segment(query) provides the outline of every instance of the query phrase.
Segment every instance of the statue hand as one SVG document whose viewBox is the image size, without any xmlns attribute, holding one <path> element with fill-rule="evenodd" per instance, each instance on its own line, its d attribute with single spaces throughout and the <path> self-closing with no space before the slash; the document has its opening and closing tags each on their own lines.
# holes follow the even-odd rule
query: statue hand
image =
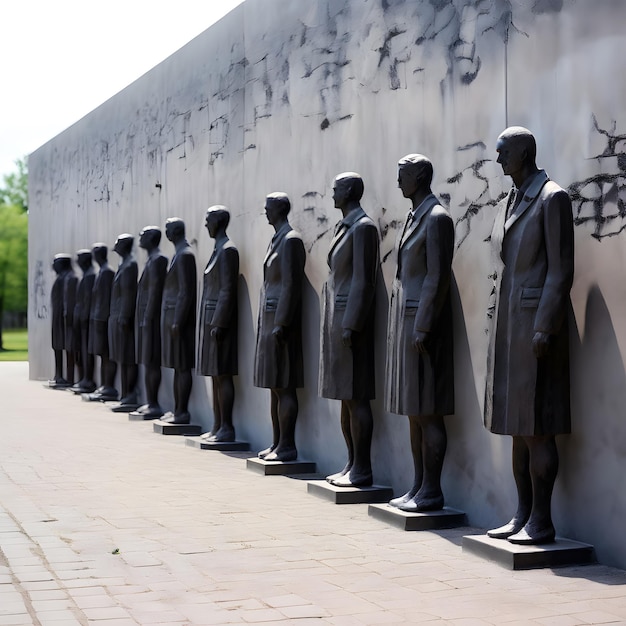
<svg viewBox="0 0 626 626">
<path fill-rule="evenodd" d="M 179 330 L 179 325 L 175 323 L 171 325 L 171 334 L 174 339 L 178 338 L 180 333 Z"/>
<path fill-rule="evenodd" d="M 279 343 L 284 341 L 284 327 L 282 326 L 275 326 L 272 331 L 272 335 L 276 342 L 280 342 Z"/>
<path fill-rule="evenodd" d="M 412 346 L 417 352 L 421 354 L 425 354 L 428 352 L 426 344 L 429 336 L 429 333 L 426 331 L 418 330 L 413 333 L 412 342 Z"/>
<path fill-rule="evenodd" d="M 350 329 L 343 329 L 342 336 L 342 342 L 345 347 L 352 348 L 352 340 L 354 331 Z"/>
<path fill-rule="evenodd" d="M 222 340 L 224 338 L 225 332 L 226 329 L 221 327 L 214 326 L 213 328 L 212 326 L 210 333 L 211 337 L 215 338 L 218 342 Z"/>
<path fill-rule="evenodd" d="M 537 359 L 538 358 L 546 357 L 549 352 L 550 342 L 549 344 L 551 335 L 549 333 L 541 332 L 536 332 L 533 338 L 532 343 L 533 351 Z"/>
</svg>

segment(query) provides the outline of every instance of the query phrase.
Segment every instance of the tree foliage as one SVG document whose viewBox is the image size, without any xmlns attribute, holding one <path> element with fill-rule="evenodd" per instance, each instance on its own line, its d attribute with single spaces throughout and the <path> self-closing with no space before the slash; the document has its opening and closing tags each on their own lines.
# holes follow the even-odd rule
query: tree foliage
<svg viewBox="0 0 626 626">
<path fill-rule="evenodd" d="M 0 190 L 0 204 L 10 205 L 18 207 L 25 213 L 28 209 L 28 177 L 27 160 L 25 158 L 15 160 L 17 171 L 3 176 L 4 183 Z"/>
<path fill-rule="evenodd" d="M 4 311 L 24 312 L 27 310 L 28 292 L 27 276 L 28 272 L 28 217 L 27 208 L 28 188 L 26 164 L 25 160 L 17 160 L 16 164 L 18 169 L 16 173 L 4 176 L 4 187 L 0 188 L 0 351 L 2 347 L 2 316 Z"/>
</svg>

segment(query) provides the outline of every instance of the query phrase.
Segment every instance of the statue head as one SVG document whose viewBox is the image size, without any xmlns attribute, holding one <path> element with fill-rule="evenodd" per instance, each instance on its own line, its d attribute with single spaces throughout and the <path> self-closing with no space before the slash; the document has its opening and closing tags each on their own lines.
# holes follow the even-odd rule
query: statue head
<svg viewBox="0 0 626 626">
<path fill-rule="evenodd" d="M 333 183 L 333 198 L 336 208 L 341 208 L 352 202 L 358 203 L 362 197 L 364 190 L 364 185 L 362 177 L 358 173 L 352 172 L 345 172 L 336 176 Z"/>
<path fill-rule="evenodd" d="M 266 216 L 270 224 L 275 225 L 282 221 L 286 220 L 291 208 L 290 200 L 285 192 L 274 192 L 266 195 L 265 208 Z"/>
<path fill-rule="evenodd" d="M 530 130 L 520 126 L 514 126 L 508 128 L 499 135 L 496 146 L 496 150 L 498 154 L 497 162 L 501 164 L 504 174 L 514 177 L 527 170 L 532 170 L 536 169 L 535 161 L 536 159 L 536 141 Z"/>
<path fill-rule="evenodd" d="M 206 210 L 205 225 L 209 233 L 210 237 L 215 238 L 220 229 L 225 232 L 230 220 L 230 214 L 227 208 L 222 205 L 215 205 Z"/>
<path fill-rule="evenodd" d="M 166 226 L 165 230 L 167 239 L 174 243 L 181 240 L 185 238 L 185 226 L 184 222 L 181 218 L 177 217 L 171 217 L 166 220 Z"/>
<path fill-rule="evenodd" d="M 71 255 L 64 253 L 59 253 L 54 256 L 52 266 L 54 271 L 58 274 L 60 274 L 71 269 Z"/>
<path fill-rule="evenodd" d="M 101 266 L 107 262 L 108 252 L 108 246 L 104 243 L 99 242 L 93 244 L 92 249 L 93 258 L 98 265 Z"/>
<path fill-rule="evenodd" d="M 116 240 L 113 250 L 121 256 L 123 257 L 127 256 L 131 253 L 134 241 L 134 236 L 128 233 L 120 234 Z"/>
<path fill-rule="evenodd" d="M 398 186 L 401 190 L 405 198 L 411 198 L 419 190 L 430 192 L 433 175 L 433 168 L 432 163 L 426 156 L 419 154 L 408 154 L 398 161 Z"/>
<path fill-rule="evenodd" d="M 84 272 L 92 266 L 92 259 L 93 259 L 91 250 L 87 249 L 81 249 L 77 251 L 77 261 L 80 268 Z"/>
<path fill-rule="evenodd" d="M 143 228 L 139 234 L 139 246 L 144 249 L 151 250 L 158 247 L 162 236 L 161 230 L 157 226 L 151 225 Z"/>
</svg>

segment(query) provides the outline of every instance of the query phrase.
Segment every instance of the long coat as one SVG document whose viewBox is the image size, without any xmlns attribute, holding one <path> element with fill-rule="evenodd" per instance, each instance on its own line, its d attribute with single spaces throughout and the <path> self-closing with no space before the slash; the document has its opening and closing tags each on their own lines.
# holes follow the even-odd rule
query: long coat
<svg viewBox="0 0 626 626">
<path fill-rule="evenodd" d="M 114 275 L 113 269 L 106 265 L 100 268 L 95 278 L 92 294 L 89 328 L 89 338 L 88 351 L 92 354 L 108 357 L 109 353 L 108 336 L 108 321 L 110 313 L 110 304 L 111 292 Z"/>
<path fill-rule="evenodd" d="M 199 349 L 197 369 L 198 373 L 207 376 L 237 375 L 238 371 L 238 304 L 237 295 L 239 271 L 239 253 L 233 242 L 228 239 L 216 246 L 204 271 L 203 280 L 203 291 L 199 319 Z M 223 328 L 225 332 L 219 341 L 210 335 L 213 327 Z"/>
<path fill-rule="evenodd" d="M 195 364 L 195 320 L 197 301 L 197 281 L 195 257 L 188 243 L 184 241 L 178 245 L 165 279 L 162 302 L 161 317 L 162 366 L 177 369 L 184 371 L 191 370 Z M 179 330 L 179 334 L 177 338 L 172 337 L 171 326 L 177 323 Z"/>
<path fill-rule="evenodd" d="M 328 254 L 329 277 L 323 288 L 322 301 L 322 313 L 323 325 L 321 339 L 319 391 L 322 398 L 368 400 L 375 397 L 374 317 L 375 309 L 375 286 L 379 263 L 379 239 L 377 227 L 359 206 L 338 223 Z M 345 328 L 353 331 L 351 348 L 343 345 L 342 334 Z"/>
<path fill-rule="evenodd" d="M 397 268 L 392 290 L 387 340 L 385 399 L 385 410 L 402 415 L 448 415 L 454 413 L 454 380 L 452 312 L 450 295 L 451 267 L 454 244 L 454 227 L 450 215 L 438 202 L 437 198 L 431 194 L 417 207 L 413 216 L 409 216 L 396 244 Z M 413 332 L 427 331 L 427 354 L 420 354 L 412 345 Z"/>
<path fill-rule="evenodd" d="M 86 365 L 83 361 L 86 356 L 88 347 L 89 325 L 92 292 L 96 274 L 91 265 L 83 274 L 82 278 L 79 283 L 76 294 L 76 300 L 74 308 L 74 334 L 77 341 L 76 349 L 79 354 L 79 363 L 84 366 Z"/>
<path fill-rule="evenodd" d="M 569 294 L 573 279 L 574 257 L 573 224 L 571 202 L 566 192 L 548 178 L 542 169 L 532 180 L 516 210 L 507 218 L 507 209 L 513 202 L 513 193 L 500 206 L 495 220 L 491 238 L 494 251 L 501 261 L 501 267 L 496 270 L 495 300 L 493 318 L 495 330 L 490 336 L 485 401 L 485 424 L 494 433 L 524 436 L 552 435 L 570 432 L 569 356 L 568 325 Z M 536 331 L 551 334 L 549 354 L 539 359 L 533 354 L 532 341 Z"/>
<path fill-rule="evenodd" d="M 80 335 L 75 333 L 74 314 L 79 279 L 73 270 L 69 270 L 64 278 L 63 295 L 64 336 L 64 348 L 68 351 L 75 352 L 79 350 L 80 346 Z"/>
<path fill-rule="evenodd" d="M 287 223 L 273 237 L 263 263 L 264 283 L 261 291 L 257 330 L 257 340 L 255 354 L 254 385 L 258 387 L 279 389 L 303 387 L 302 320 L 302 285 L 304 276 L 305 252 L 300 234 Z M 275 326 L 284 326 L 283 341 L 278 342 L 271 333 Z"/>
<path fill-rule="evenodd" d="M 137 287 L 138 267 L 136 261 L 130 256 L 122 261 L 114 277 L 112 285 L 109 324 L 108 330 L 109 334 L 109 342 L 110 358 L 120 364 L 136 364 L 135 353 L 135 341 L 134 328 Z"/>
<path fill-rule="evenodd" d="M 51 321 L 51 337 L 53 350 L 63 350 L 65 346 L 64 311 L 64 282 L 65 278 L 64 274 L 58 274 L 52 286 L 50 300 L 52 316 Z"/>
<path fill-rule="evenodd" d="M 160 324 L 162 299 L 168 261 L 164 255 L 157 252 L 148 257 L 137 287 L 137 297 L 135 321 L 136 325 L 136 358 L 138 363 L 154 367 L 161 365 L 161 337 Z"/>
</svg>

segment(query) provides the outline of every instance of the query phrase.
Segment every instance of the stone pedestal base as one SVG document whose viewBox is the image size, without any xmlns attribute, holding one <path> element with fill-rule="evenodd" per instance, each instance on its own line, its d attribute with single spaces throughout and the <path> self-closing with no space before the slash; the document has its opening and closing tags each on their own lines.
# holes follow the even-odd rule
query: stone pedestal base
<svg viewBox="0 0 626 626">
<path fill-rule="evenodd" d="M 130 413 L 135 410 L 140 406 L 137 404 L 121 404 L 111 407 L 111 411 L 117 413 Z"/>
<path fill-rule="evenodd" d="M 313 462 L 301 461 L 300 460 L 280 462 L 281 461 L 267 461 L 257 458 L 248 458 L 246 465 L 247 469 L 260 473 L 266 476 L 275 475 L 281 475 L 304 474 L 315 473 L 317 465 Z"/>
<path fill-rule="evenodd" d="M 403 511 L 388 504 L 371 504 L 368 508 L 368 514 L 370 516 L 406 531 L 418 531 L 453 528 L 465 525 L 465 513 L 457 510 L 446 507 L 438 511 L 416 512 L 415 513 Z"/>
<path fill-rule="evenodd" d="M 200 435 L 202 431 L 202 427 L 200 425 L 188 424 L 172 424 L 155 420 L 153 423 L 153 429 L 155 433 L 166 435 Z"/>
<path fill-rule="evenodd" d="M 393 496 L 393 491 L 391 487 L 375 485 L 367 487 L 339 487 L 331 484 L 324 480 L 316 480 L 307 482 L 307 492 L 331 501 L 337 504 L 378 503 L 389 501 Z"/>
<path fill-rule="evenodd" d="M 469 552 L 512 570 L 531 569 L 581 564 L 587 564 L 595 562 L 594 550 L 591 545 L 557 537 L 555 542 L 541 545 L 527 546 L 513 544 L 504 539 L 494 539 L 486 535 L 464 536 L 462 546 L 463 552 Z"/>
<path fill-rule="evenodd" d="M 131 411 L 128 416 L 130 421 L 153 421 L 159 419 L 162 415 L 157 416 L 153 416 L 149 414 L 136 411 Z"/>
<path fill-rule="evenodd" d="M 82 393 L 80 398 L 84 401 L 89 402 L 117 402 L 119 399 L 117 395 L 114 396 L 110 395 L 105 395 L 98 393 Z"/>
<path fill-rule="evenodd" d="M 59 390 L 65 390 L 71 388 L 72 384 L 66 381 L 60 382 L 53 380 L 48 380 L 43 386 L 50 389 Z"/>
<path fill-rule="evenodd" d="M 222 442 L 208 441 L 199 437 L 186 437 L 186 445 L 203 450 L 228 451 L 249 451 L 250 447 L 249 443 L 244 441 Z"/>
</svg>

